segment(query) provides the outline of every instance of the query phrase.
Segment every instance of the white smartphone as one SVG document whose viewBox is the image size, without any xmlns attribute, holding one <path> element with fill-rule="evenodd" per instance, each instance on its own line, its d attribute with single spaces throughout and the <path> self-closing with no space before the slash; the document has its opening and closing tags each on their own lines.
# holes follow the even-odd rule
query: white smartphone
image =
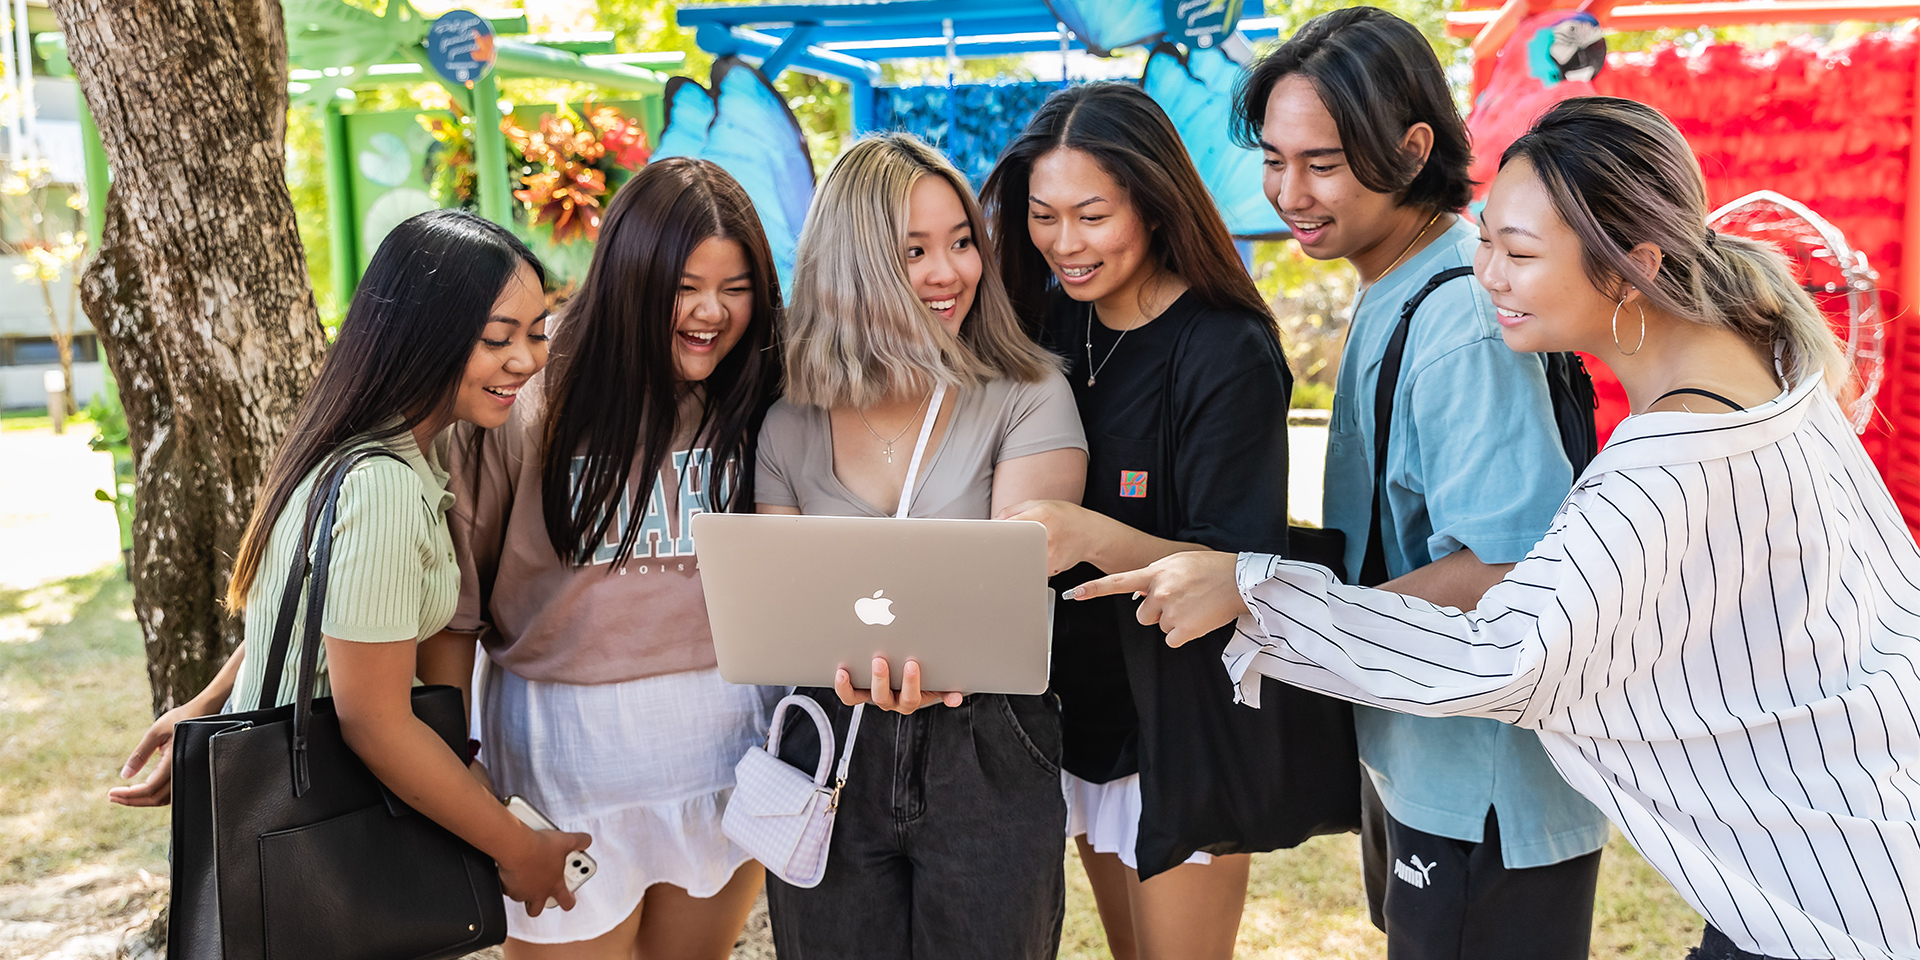
<svg viewBox="0 0 1920 960">
<path fill-rule="evenodd" d="M 574 851 L 568 855 L 565 873 L 565 881 L 569 891 L 574 892 L 597 872 L 597 864 L 585 851 Z M 506 800 L 507 809 L 526 825 L 537 830 L 559 830 L 552 822 L 522 797 L 515 795 Z M 549 908 L 559 907 L 558 901 L 550 897 L 545 906 Z"/>
</svg>

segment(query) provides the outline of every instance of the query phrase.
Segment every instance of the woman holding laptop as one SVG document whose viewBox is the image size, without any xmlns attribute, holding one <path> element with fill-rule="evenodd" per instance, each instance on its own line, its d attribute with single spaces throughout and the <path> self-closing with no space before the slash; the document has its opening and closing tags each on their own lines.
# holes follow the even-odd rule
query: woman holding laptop
<svg viewBox="0 0 1920 960">
<path fill-rule="evenodd" d="M 1003 249 L 1002 275 L 1018 309 L 1066 363 L 1090 450 L 1084 506 L 1036 497 L 1000 514 L 1046 524 L 1050 566 L 1060 588 L 1199 547 L 1288 552 L 1286 411 L 1292 382 L 1272 320 L 1173 125 L 1150 97 L 1132 83 L 1094 83 L 1055 93 L 1008 149 L 984 189 Z M 1062 701 L 1070 823 L 1116 958 L 1228 958 L 1233 950 L 1253 852 L 1292 846 L 1314 834 L 1348 829 L 1357 815 L 1357 769 L 1350 707 L 1305 691 L 1275 692 L 1276 709 L 1261 715 L 1232 707 L 1217 659 L 1230 631 L 1185 650 L 1169 650 L 1114 601 L 1060 605 L 1056 615 L 1053 684 Z"/>
<path fill-rule="evenodd" d="M 889 134 L 858 142 L 833 164 L 817 193 L 800 242 L 793 293 L 783 332 L 788 394 L 769 413 L 761 433 L 755 496 L 761 513 L 865 517 L 986 519 L 1015 502 L 1040 498 L 1078 502 L 1086 459 L 1080 423 L 1056 361 L 1022 333 L 995 271 L 982 215 L 963 177 L 939 154 L 908 134 Z M 1064 907 L 1061 841 L 1066 816 L 1059 783 L 1060 720 L 1052 697 L 922 692 L 916 664 L 875 660 L 870 678 L 839 673 L 835 690 L 803 689 L 826 707 L 843 750 L 855 704 L 873 698 L 858 731 L 822 883 L 806 890 L 768 879 L 774 942 L 784 960 L 896 960 L 909 957 L 1050 958 L 1056 954 Z M 813 726 L 795 715 L 782 741 L 781 758 L 811 770 L 820 751 Z M 898 695 L 889 688 L 894 670 L 904 671 Z"/>
<path fill-rule="evenodd" d="M 762 869 L 719 828 L 739 757 L 765 732 L 773 689 L 728 684 L 718 676 L 689 518 L 697 512 L 747 509 L 752 502 L 750 461 L 760 421 L 778 384 L 778 355 L 771 348 L 780 290 L 766 239 L 745 191 L 716 164 L 676 157 L 652 163 L 621 188 L 608 207 L 587 276 L 557 325 L 551 366 L 525 386 L 506 423 L 460 443 L 453 524 L 465 568 L 454 628 L 480 632 L 490 661 L 480 699 L 482 756 L 500 795 L 521 795 L 556 823 L 593 833 L 599 872 L 578 889 L 578 906 L 569 914 L 508 911 L 507 958 L 657 958 L 720 960 L 728 956 L 761 885 Z"/>
</svg>

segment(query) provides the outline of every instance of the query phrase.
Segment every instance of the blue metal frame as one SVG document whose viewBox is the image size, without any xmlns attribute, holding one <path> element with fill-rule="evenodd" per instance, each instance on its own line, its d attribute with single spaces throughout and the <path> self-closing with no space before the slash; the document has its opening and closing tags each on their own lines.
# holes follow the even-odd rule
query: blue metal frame
<svg viewBox="0 0 1920 960">
<path fill-rule="evenodd" d="M 738 55 L 760 59 L 762 71 L 772 79 L 788 68 L 845 81 L 851 84 L 855 132 L 870 130 L 873 123 L 872 86 L 879 82 L 881 60 L 945 57 L 951 29 L 955 54 L 964 57 L 991 57 L 1060 50 L 1060 23 L 1044 0 L 854 0 L 850 2 L 675 4 L 678 24 L 695 29 L 698 46 L 715 56 Z M 1260 17 L 1265 5 L 1259 0 L 1246 0 L 1247 17 L 1238 33 L 1251 41 L 1275 36 L 1278 26 Z"/>
</svg>

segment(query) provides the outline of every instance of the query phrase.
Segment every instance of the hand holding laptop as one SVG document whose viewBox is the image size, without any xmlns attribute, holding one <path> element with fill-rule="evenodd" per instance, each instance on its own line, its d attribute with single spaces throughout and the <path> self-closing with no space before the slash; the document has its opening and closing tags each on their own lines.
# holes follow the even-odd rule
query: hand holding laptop
<svg viewBox="0 0 1920 960">
<path fill-rule="evenodd" d="M 844 704 L 851 706 L 869 702 L 881 709 L 908 715 L 922 707 L 941 702 L 950 707 L 960 706 L 963 694 L 957 691 L 941 692 L 920 690 L 920 667 L 915 659 L 906 659 L 899 694 L 893 692 L 890 680 L 890 665 L 884 657 L 874 657 L 870 687 L 864 690 L 853 687 L 849 670 L 843 667 L 837 670 L 834 685 L 835 692 Z"/>
</svg>

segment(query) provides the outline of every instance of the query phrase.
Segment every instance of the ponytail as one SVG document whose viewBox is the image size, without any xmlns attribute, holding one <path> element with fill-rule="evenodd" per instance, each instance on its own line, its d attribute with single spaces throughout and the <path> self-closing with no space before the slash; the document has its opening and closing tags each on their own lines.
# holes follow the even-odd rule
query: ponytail
<svg viewBox="0 0 1920 960">
<path fill-rule="evenodd" d="M 1837 395 L 1846 371 L 1841 350 L 1825 316 L 1796 279 L 1784 257 L 1768 243 L 1712 232 L 1700 259 L 1693 291 L 1700 315 L 1696 317 L 1676 310 L 1676 315 L 1712 326 L 1724 326 L 1757 343 L 1785 342 L 1783 368 L 1790 385 L 1817 370 Z"/>
<path fill-rule="evenodd" d="M 1656 246 L 1662 257 L 1652 281 L 1631 284 L 1661 310 L 1687 321 L 1730 330 L 1762 349 L 1784 342 L 1783 371 L 1788 387 L 1817 372 L 1837 394 L 1847 373 L 1841 350 L 1823 314 L 1795 278 L 1784 257 L 1770 245 L 1709 230 L 1704 176 L 1690 147 L 1670 121 L 1651 107 L 1617 97 L 1584 97 L 1559 102 L 1502 154 L 1501 168 L 1516 158 L 1526 159 L 1546 189 L 1558 214 L 1581 239 L 1585 272 L 1597 290 L 1625 292 L 1626 278 L 1640 275 L 1627 253 L 1643 242 Z"/>
</svg>

